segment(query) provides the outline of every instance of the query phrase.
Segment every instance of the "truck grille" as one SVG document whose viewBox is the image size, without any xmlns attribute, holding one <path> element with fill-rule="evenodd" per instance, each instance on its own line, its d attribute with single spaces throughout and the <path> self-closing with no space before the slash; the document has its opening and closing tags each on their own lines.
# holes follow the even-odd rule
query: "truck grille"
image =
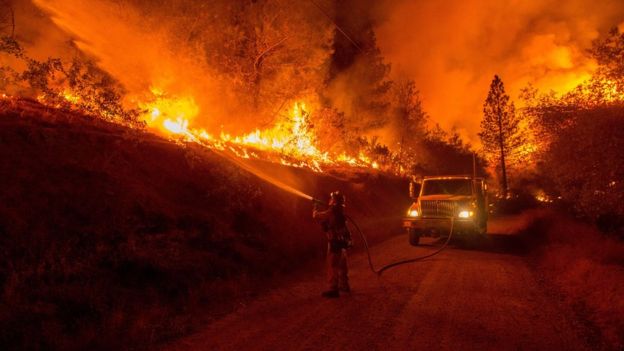
<svg viewBox="0 0 624 351">
<path fill-rule="evenodd" d="M 423 200 L 420 204 L 423 217 L 455 217 L 457 209 L 457 204 L 455 201 L 445 200 Z"/>
</svg>

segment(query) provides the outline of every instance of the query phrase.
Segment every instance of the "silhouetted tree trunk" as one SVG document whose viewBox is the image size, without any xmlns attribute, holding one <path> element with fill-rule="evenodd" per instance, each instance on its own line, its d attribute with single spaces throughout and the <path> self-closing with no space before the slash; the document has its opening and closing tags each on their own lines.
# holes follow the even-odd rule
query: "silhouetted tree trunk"
<svg viewBox="0 0 624 351">
<path fill-rule="evenodd" d="M 491 87 L 483 108 L 484 117 L 481 123 L 481 127 L 482 131 L 479 135 L 482 141 L 484 150 L 491 160 L 500 164 L 501 172 L 501 188 L 503 197 L 507 197 L 509 192 L 508 177 L 507 175 L 509 158 L 519 157 L 518 152 L 525 142 L 525 139 L 520 128 L 520 117 L 515 113 L 515 109 L 513 103 L 509 101 L 509 97 L 505 92 L 504 86 L 502 81 L 496 74 L 490 86 Z"/>
<path fill-rule="evenodd" d="M 502 117 L 503 113 L 500 104 L 500 100 L 497 105 L 497 114 L 496 116 L 498 124 L 498 136 L 500 152 L 501 163 L 501 168 L 503 188 L 503 195 L 506 199 L 508 191 L 508 187 L 506 167 L 505 156 L 505 149 L 503 140 L 504 140 L 503 134 Z"/>
</svg>

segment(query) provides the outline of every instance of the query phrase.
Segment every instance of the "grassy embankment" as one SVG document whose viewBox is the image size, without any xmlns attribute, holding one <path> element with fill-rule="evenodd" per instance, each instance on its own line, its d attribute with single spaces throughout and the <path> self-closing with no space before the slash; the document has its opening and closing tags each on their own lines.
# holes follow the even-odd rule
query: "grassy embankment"
<svg viewBox="0 0 624 351">
<path fill-rule="evenodd" d="M 324 253 L 324 242 L 318 226 L 310 219 L 311 203 L 274 187 L 243 171 L 211 152 L 193 145 L 179 145 L 140 131 L 132 130 L 73 113 L 46 108 L 33 102 L 5 100 L 0 102 L 0 278 L 0 343 L 10 349 L 104 349 L 129 348 L 139 344 L 143 349 L 188 331 L 192 326 L 232 307 L 234 302 L 265 288 L 263 282 L 295 269 Z M 350 215 L 363 220 L 361 224 L 375 242 L 396 233 L 403 213 L 408 204 L 404 182 L 384 175 L 367 173 L 317 174 L 304 170 L 255 162 L 257 166 L 309 194 L 325 198 L 329 191 L 340 189 L 347 194 Z M 383 231 L 366 230 L 375 226 Z"/>
</svg>

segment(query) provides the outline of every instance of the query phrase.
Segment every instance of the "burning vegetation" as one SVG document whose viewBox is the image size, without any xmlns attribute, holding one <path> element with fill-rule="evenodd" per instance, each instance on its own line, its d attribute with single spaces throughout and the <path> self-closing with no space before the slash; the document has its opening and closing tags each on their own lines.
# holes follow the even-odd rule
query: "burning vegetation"
<svg viewBox="0 0 624 351">
<path fill-rule="evenodd" d="M 2 249 L 19 257 L 23 251 L 31 256 L 0 267 L 6 295 L 20 301 L 9 318 L 1 323 L 19 322 L 25 328 L 61 329 L 50 316 L 55 316 L 54 304 L 70 304 L 53 286 L 45 286 L 57 300 L 31 310 L 27 300 L 18 300 L 30 280 L 59 282 L 80 296 L 80 287 L 60 260 L 78 245 L 87 247 L 78 259 L 85 275 L 97 272 L 99 280 L 89 280 L 86 288 L 103 291 L 107 281 L 120 293 L 133 291 L 132 273 L 140 278 L 145 271 L 157 278 L 137 283 L 138 289 L 154 289 L 150 308 L 168 299 L 187 307 L 212 290 L 214 280 L 178 280 L 177 272 L 193 272 L 197 262 L 216 262 L 209 279 L 229 279 L 237 274 L 259 273 L 250 267 L 278 267 L 279 259 L 313 256 L 304 249 L 312 240 L 293 244 L 293 239 L 280 237 L 277 247 L 288 252 L 282 256 L 276 255 L 268 239 L 282 233 L 296 231 L 296 222 L 271 227 L 271 221 L 288 206 L 278 207 L 260 196 L 262 185 L 246 186 L 250 178 L 212 158 L 216 152 L 235 157 L 237 161 L 263 165 L 285 175 L 322 180 L 324 186 L 349 186 L 346 182 L 328 181 L 328 174 L 355 170 L 374 189 L 393 192 L 396 207 L 400 185 L 392 175 L 471 174 L 476 151 L 477 173 L 488 173 L 500 184 L 500 198 L 513 199 L 525 195 L 543 204 L 559 205 L 621 239 L 624 234 L 624 35 L 621 26 L 607 33 L 605 27 L 621 23 L 624 7 L 618 2 L 585 22 L 586 7 L 580 0 L 563 5 L 566 15 L 574 14 L 573 26 L 552 20 L 553 4 L 517 3 L 520 20 L 510 21 L 508 15 L 491 16 L 509 10 L 498 8 L 499 1 L 483 1 L 497 6 L 474 6 L 474 2 L 455 2 L 454 9 L 433 2 L 350 0 L 281 1 L 0 0 L 0 113 L 17 125 L 9 137 L 19 146 L 28 145 L 28 121 L 40 118 L 34 124 L 44 131 L 46 123 L 70 125 L 64 118 L 96 116 L 77 123 L 94 135 L 110 129 L 121 144 L 106 139 L 106 146 L 123 156 L 97 154 L 98 136 L 86 139 L 102 168 L 91 169 L 89 157 L 74 145 L 71 153 L 61 153 L 72 140 L 72 129 L 52 144 L 59 151 L 36 158 L 37 150 L 26 150 L 32 159 L 23 161 L 33 175 L 51 171 L 60 193 L 68 193 L 88 204 L 84 209 L 47 187 L 47 180 L 36 178 L 38 211 L 46 212 L 47 197 L 53 198 L 43 232 L 30 224 L 36 217 L 18 192 L 29 191 L 20 180 L 21 173 L 4 164 L 16 187 L 4 189 L 8 200 L 0 201 L 0 232 L 12 230 L 15 243 L 1 242 Z M 114 295 L 77 303 L 75 314 L 93 321 L 101 320 L 117 328 L 105 335 L 114 340 L 129 325 L 147 341 L 149 330 L 141 321 L 124 314 Z M 180 174 L 160 159 L 145 159 L 155 149 L 124 139 L 125 134 L 150 132 L 149 141 L 168 145 L 156 151 L 165 161 L 180 167 Z M 93 330 L 79 330 L 80 340 L 68 345 L 78 350 L 96 338 Z M 161 323 L 176 313 L 154 309 L 146 323 Z M 189 254 L 189 260 L 157 246 L 156 241 L 164 238 L 176 250 Z M 19 317 L 41 314 L 51 319 L 36 327 Z M 43 132 L 36 144 L 44 150 L 57 131 Z M 147 172 L 151 189 L 136 189 L 132 176 L 141 179 Z M 70 178 L 83 188 L 75 188 L 65 183 L 64 167 L 77 172 Z M 25 220 L 4 203 L 16 202 L 28 217 Z M 10 149 L 0 149 L 16 165 L 21 156 Z M 85 189 L 98 189 L 95 198 L 82 198 Z M 397 182 L 390 187 L 379 183 L 382 176 Z M 61 222 L 64 237 L 49 229 Z M 27 298 L 43 302 L 46 298 L 35 292 Z M 269 209 L 260 220 L 254 216 L 265 206 Z M 304 207 L 279 197 L 298 211 Z M 84 234 L 93 229 L 96 245 Z M 354 184 L 352 191 L 371 203 Z M 163 287 L 154 282 L 161 278 L 172 286 Z M 307 179 L 309 193 L 319 189 Z M 110 195 L 118 202 L 118 209 L 109 203 Z M 131 195 L 117 194 L 116 185 Z M 63 166 L 46 163 L 46 156 Z M 371 208 L 357 208 L 365 216 Z M 497 29 L 511 21 L 509 30 Z"/>
<path fill-rule="evenodd" d="M 446 165 L 439 161 L 439 150 L 429 146 L 439 143 L 448 144 L 447 151 L 457 156 L 470 154 L 469 147 L 456 136 L 429 126 L 428 117 L 421 107 L 419 93 L 412 81 L 393 80 L 375 41 L 372 17 L 357 25 L 363 30 L 352 37 L 336 29 L 335 12 L 345 9 L 309 2 L 285 7 L 274 1 L 263 1 L 245 5 L 222 0 L 210 5 L 182 1 L 150 6 L 131 2 L 121 8 L 106 1 L 94 2 L 92 7 L 73 1 L 35 1 L 37 14 L 42 9 L 51 16 L 37 24 L 60 28 L 72 41 L 57 58 L 35 59 L 38 47 L 23 48 L 21 31 L 4 37 L 0 50 L 3 54 L 2 89 L 7 96 L 35 98 L 45 105 L 82 111 L 135 128 L 147 128 L 168 138 L 199 143 L 206 147 L 229 152 L 243 158 L 256 158 L 321 172 L 342 167 L 376 170 L 399 174 L 410 174 L 415 168 L 432 173 L 443 172 Z M 172 12 L 196 18 L 197 24 L 190 28 L 176 19 L 164 15 Z M 456 172 L 468 172 L 470 160 L 457 167 Z"/>
<path fill-rule="evenodd" d="M 12 16 L 3 16 L 0 77 L 0 89 L 6 98 L 31 97 L 48 106 L 80 111 L 133 128 L 144 128 L 176 141 L 189 142 L 247 159 L 257 159 L 324 172 L 338 168 L 352 167 L 404 175 L 417 174 L 470 173 L 472 164 L 470 155 L 476 148 L 459 137 L 466 130 L 443 131 L 437 123 L 446 117 L 427 115 L 415 80 L 393 77 L 375 37 L 377 16 L 359 5 L 307 2 L 285 7 L 273 0 L 239 4 L 219 0 L 210 5 L 185 0 L 149 5 L 133 0 L 122 6 L 98 0 L 88 7 L 75 0 L 54 1 L 38 0 L 29 6 L 5 3 Z M 572 132 L 581 127 L 578 115 L 608 110 L 617 114 L 622 103 L 621 33 L 616 27 L 606 36 L 596 39 L 588 55 L 578 56 L 580 42 L 569 41 L 550 47 L 545 37 L 536 36 L 526 45 L 546 48 L 542 57 L 534 50 L 533 64 L 559 77 L 571 72 L 564 91 L 544 93 L 529 83 L 522 91 L 518 104 L 507 93 L 499 76 L 494 80 L 484 108 L 484 117 L 480 133 L 479 168 L 487 167 L 500 183 L 502 197 L 524 191 L 524 182 L 538 183 L 531 192 L 539 198 L 566 200 L 566 189 L 556 185 L 564 176 L 549 166 L 556 151 L 561 130 Z M 14 15 L 14 7 L 42 15 L 37 24 L 61 31 L 57 34 L 71 41 L 56 47 L 59 58 L 41 55 L 37 46 L 21 44 L 34 40 L 20 32 L 20 17 Z M 619 184 L 617 172 L 600 181 L 610 187 Z M 342 17 L 349 8 L 361 10 L 359 19 Z M 343 30 L 346 25 L 357 30 L 353 33 Z M 387 10 L 394 14 L 402 5 Z M 189 26 L 187 18 L 194 18 L 195 24 Z M 535 80 L 542 87 L 545 79 Z M 176 12 L 178 19 L 167 15 Z"/>
</svg>

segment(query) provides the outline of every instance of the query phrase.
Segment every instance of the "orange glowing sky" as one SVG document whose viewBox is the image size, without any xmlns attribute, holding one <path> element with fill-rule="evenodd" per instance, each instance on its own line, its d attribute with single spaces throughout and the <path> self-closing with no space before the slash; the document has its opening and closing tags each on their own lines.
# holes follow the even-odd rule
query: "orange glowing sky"
<svg viewBox="0 0 624 351">
<path fill-rule="evenodd" d="M 424 106 L 434 122 L 438 122 L 446 129 L 456 127 L 462 136 L 476 143 L 483 102 L 493 75 L 500 74 L 511 97 L 517 104 L 520 90 L 530 83 L 542 90 L 566 91 L 589 77 L 595 66 L 586 53 L 593 40 L 613 27 L 624 23 L 624 1 L 618 0 L 589 1 L 585 0 L 557 1 L 491 0 L 413 1 L 402 0 L 389 2 L 377 31 L 379 45 L 386 58 L 392 65 L 392 76 L 413 78 L 421 91 Z"/>
</svg>

